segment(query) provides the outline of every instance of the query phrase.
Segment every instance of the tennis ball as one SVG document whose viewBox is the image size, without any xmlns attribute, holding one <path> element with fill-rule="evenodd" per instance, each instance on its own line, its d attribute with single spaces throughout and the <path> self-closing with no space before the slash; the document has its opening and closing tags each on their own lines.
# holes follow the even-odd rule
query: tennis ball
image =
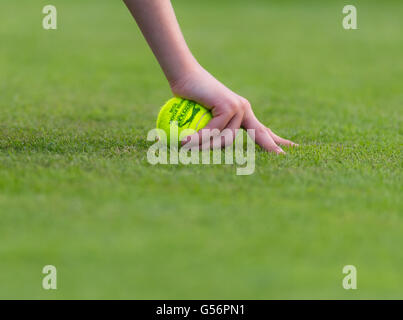
<svg viewBox="0 0 403 320">
<path fill-rule="evenodd" d="M 187 129 L 192 129 L 197 131 L 205 127 L 212 118 L 212 115 L 210 111 L 201 105 L 193 101 L 177 97 L 174 97 L 165 103 L 165 104 L 160 111 L 157 120 L 157 128 L 164 130 L 167 136 L 167 142 L 171 143 L 170 134 L 171 125 L 172 126 L 178 129 L 178 133 L 177 139 L 179 139 L 181 132 Z"/>
</svg>

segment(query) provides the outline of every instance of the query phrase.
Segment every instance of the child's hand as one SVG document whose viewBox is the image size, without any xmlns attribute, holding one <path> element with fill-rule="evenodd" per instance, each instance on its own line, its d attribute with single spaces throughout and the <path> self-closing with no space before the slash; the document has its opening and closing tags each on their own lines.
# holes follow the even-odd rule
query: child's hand
<svg viewBox="0 0 403 320">
<path fill-rule="evenodd" d="M 230 129 L 232 132 L 232 137 L 235 138 L 236 131 L 241 127 L 245 129 L 255 129 L 255 141 L 263 148 L 268 151 L 274 152 L 279 154 L 284 152 L 279 145 L 294 146 L 296 144 L 289 140 L 284 139 L 278 136 L 258 121 L 254 114 L 249 101 L 233 92 L 216 79 L 204 69 L 198 66 L 192 70 L 184 73 L 182 77 L 170 83 L 173 93 L 177 96 L 193 100 L 211 109 L 213 118 L 204 129 L 218 129 L 220 132 L 225 129 Z M 198 139 L 191 139 L 194 141 L 201 141 L 201 134 L 202 130 L 194 134 L 194 138 L 198 135 Z M 183 143 L 190 140 L 189 136 Z"/>
<path fill-rule="evenodd" d="M 190 51 L 183 37 L 170 1 L 150 0 L 124 0 L 137 22 L 167 78 L 175 95 L 195 101 L 210 108 L 214 117 L 205 128 L 222 130 L 228 128 L 232 131 L 232 135 L 234 139 L 236 130 L 241 127 L 255 130 L 255 141 L 263 148 L 269 151 L 280 153 L 285 153 L 278 145 L 296 145 L 292 142 L 279 137 L 257 120 L 248 101 L 230 90 L 218 81 L 200 66 Z M 196 141 L 201 141 L 201 133 L 196 133 L 197 137 Z"/>
</svg>

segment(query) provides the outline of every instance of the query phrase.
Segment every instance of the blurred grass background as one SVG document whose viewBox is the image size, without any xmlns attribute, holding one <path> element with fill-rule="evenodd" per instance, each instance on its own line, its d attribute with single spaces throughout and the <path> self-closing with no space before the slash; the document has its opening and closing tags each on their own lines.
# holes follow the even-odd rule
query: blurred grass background
<svg viewBox="0 0 403 320">
<path fill-rule="evenodd" d="M 58 10 L 58 31 L 42 30 L 42 9 L 49 1 L 1 0 L 0 9 L 0 298 L 156 298 L 228 298 L 245 299 L 302 298 L 403 298 L 402 193 L 403 5 L 401 1 L 352 1 L 358 12 L 358 30 L 343 30 L 342 25 L 344 1 L 173 1 L 182 28 L 189 45 L 202 65 L 230 88 L 249 99 L 258 117 L 276 132 L 301 144 L 299 148 L 279 157 L 257 150 L 256 173 L 250 176 L 235 176 L 235 166 L 150 166 L 146 158 L 146 133 L 153 128 L 160 105 L 172 95 L 154 58 L 122 1 L 51 0 Z M 58 291 L 42 290 L 42 267 L 51 263 L 58 268 Z M 342 288 L 342 267 L 353 263 L 358 269 L 358 291 L 347 291 Z"/>
</svg>

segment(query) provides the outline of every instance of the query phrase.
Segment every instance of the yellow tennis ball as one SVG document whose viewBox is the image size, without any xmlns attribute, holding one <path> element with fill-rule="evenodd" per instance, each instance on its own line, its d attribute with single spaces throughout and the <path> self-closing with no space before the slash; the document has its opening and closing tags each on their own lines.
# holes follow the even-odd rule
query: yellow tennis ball
<svg viewBox="0 0 403 320">
<path fill-rule="evenodd" d="M 157 128 L 164 130 L 167 136 L 167 142 L 171 142 L 170 131 L 172 126 L 178 130 L 178 134 L 177 139 L 179 139 L 181 132 L 187 129 L 191 129 L 197 131 L 205 127 L 212 118 L 212 115 L 210 111 L 201 105 L 193 101 L 177 97 L 175 97 L 166 102 L 166 103 L 160 110 L 157 121 Z"/>
</svg>

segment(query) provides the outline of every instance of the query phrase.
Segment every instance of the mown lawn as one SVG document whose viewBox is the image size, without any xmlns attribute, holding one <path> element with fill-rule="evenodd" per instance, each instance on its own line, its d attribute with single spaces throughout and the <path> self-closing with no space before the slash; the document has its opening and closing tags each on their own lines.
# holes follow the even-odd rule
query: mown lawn
<svg viewBox="0 0 403 320">
<path fill-rule="evenodd" d="M 195 1 L 175 0 L 174 5 L 188 43 L 202 64 L 228 86 L 249 99 L 259 118 L 276 132 L 299 143 L 300 147 L 281 157 L 257 149 L 255 174 L 248 176 L 237 176 L 232 165 L 199 166 L 169 165 L 152 166 L 147 161 L 147 132 L 154 127 L 159 106 L 172 95 L 154 58 L 122 1 L 51 0 L 58 10 L 58 31 L 42 30 L 42 7 L 50 1 L 36 0 L 1 0 L 0 8 L 0 298 L 235 298 L 239 299 L 308 298 L 403 298 L 402 114 L 403 96 L 403 3 L 398 1 L 356 1 L 359 30 L 345 31 L 341 24 L 344 1 Z M 42 267 L 48 264 L 56 265 L 58 272 L 58 290 L 42 290 Z M 344 290 L 342 268 L 350 263 L 358 268 L 358 290 Z"/>
</svg>

